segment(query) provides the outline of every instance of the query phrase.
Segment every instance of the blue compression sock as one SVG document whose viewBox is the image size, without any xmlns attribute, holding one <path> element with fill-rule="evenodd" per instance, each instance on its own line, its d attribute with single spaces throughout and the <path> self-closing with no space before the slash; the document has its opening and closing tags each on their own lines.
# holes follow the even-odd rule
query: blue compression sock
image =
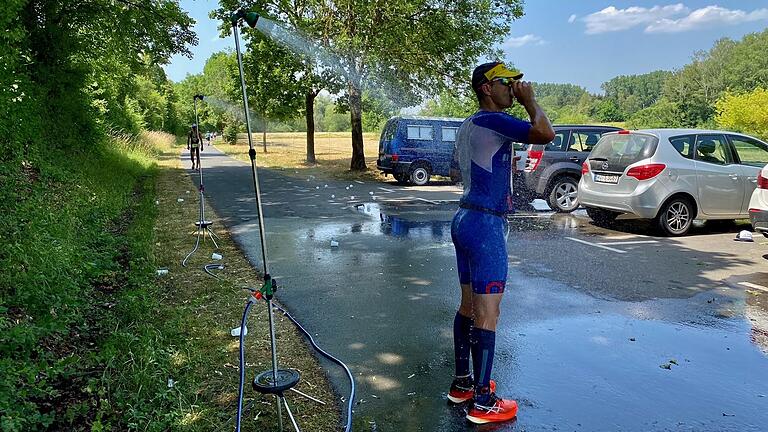
<svg viewBox="0 0 768 432">
<path fill-rule="evenodd" d="M 490 396 L 490 377 L 493 364 L 493 360 L 495 349 L 495 332 L 488 330 L 474 327 L 471 332 L 471 351 L 473 364 L 475 383 L 475 403 L 482 405 L 488 403 Z"/>
<path fill-rule="evenodd" d="M 473 319 L 465 316 L 457 312 L 454 320 L 453 327 L 456 377 L 464 377 L 470 375 L 469 361 L 470 357 L 470 333 L 473 323 Z"/>
</svg>

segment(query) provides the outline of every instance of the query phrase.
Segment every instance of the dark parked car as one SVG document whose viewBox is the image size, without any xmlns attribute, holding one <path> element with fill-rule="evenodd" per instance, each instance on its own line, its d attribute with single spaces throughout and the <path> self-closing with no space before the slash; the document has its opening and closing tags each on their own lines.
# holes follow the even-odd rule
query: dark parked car
<svg viewBox="0 0 768 432">
<path fill-rule="evenodd" d="M 543 145 L 527 145 L 527 157 L 524 170 L 525 186 L 526 192 L 520 191 L 515 195 L 523 194 L 525 200 L 530 201 L 536 198 L 545 199 L 551 208 L 558 212 L 570 212 L 576 209 L 579 205 L 577 197 L 578 184 L 581 177 L 582 165 L 603 134 L 621 130 L 621 128 L 609 126 L 568 125 L 554 125 L 555 138 L 551 143 Z"/>
</svg>

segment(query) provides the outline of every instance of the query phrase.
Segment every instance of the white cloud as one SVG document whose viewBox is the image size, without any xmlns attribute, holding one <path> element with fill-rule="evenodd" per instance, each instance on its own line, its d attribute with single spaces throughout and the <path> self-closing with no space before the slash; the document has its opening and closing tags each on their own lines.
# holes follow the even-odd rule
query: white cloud
<svg viewBox="0 0 768 432">
<path fill-rule="evenodd" d="M 610 6 L 598 12 L 593 13 L 585 17 L 583 20 L 586 24 L 586 34 L 596 34 L 626 30 L 638 26 L 651 24 L 663 19 L 678 16 L 683 13 L 687 13 L 689 10 L 684 4 L 679 3 L 674 5 L 662 6 L 655 6 L 651 8 L 638 7 L 634 6 L 623 9 L 618 9 L 614 6 Z"/>
<path fill-rule="evenodd" d="M 751 12 L 747 12 L 740 10 L 731 10 L 717 6 L 708 6 L 694 11 L 689 14 L 689 15 L 679 19 L 662 19 L 647 26 L 645 30 L 648 33 L 665 33 L 680 32 L 704 28 L 704 26 L 721 25 L 732 25 L 754 21 L 768 20 L 768 9 L 758 9 Z"/>
<path fill-rule="evenodd" d="M 542 45 L 546 43 L 541 37 L 531 34 L 527 34 L 519 37 L 510 37 L 502 46 L 502 48 L 518 48 L 522 47 L 526 45 Z"/>
<path fill-rule="evenodd" d="M 758 9 L 751 12 L 736 9 L 732 10 L 715 5 L 704 7 L 693 11 L 682 3 L 648 8 L 633 6 L 623 9 L 618 9 L 612 6 L 586 16 L 583 20 L 586 24 L 586 34 L 594 34 L 621 31 L 643 26 L 646 33 L 668 33 L 689 31 L 717 25 L 733 25 L 746 22 L 768 20 L 768 8 Z"/>
<path fill-rule="evenodd" d="M 576 21 L 577 15 L 573 14 L 569 17 L 568 22 L 568 23 L 572 23 Z"/>
</svg>

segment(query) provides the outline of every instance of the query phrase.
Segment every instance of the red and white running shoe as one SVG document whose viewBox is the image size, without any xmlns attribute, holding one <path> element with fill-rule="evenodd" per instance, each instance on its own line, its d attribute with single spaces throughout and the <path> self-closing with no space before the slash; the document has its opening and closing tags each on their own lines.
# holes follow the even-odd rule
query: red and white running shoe
<svg viewBox="0 0 768 432">
<path fill-rule="evenodd" d="M 497 397 L 495 393 L 491 393 L 490 401 L 484 405 L 474 404 L 467 414 L 466 418 L 473 423 L 480 424 L 509 421 L 515 418 L 517 414 L 518 408 L 517 402 L 513 400 L 505 400 Z"/>
<path fill-rule="evenodd" d="M 466 377 L 462 378 L 455 378 L 451 386 L 447 397 L 452 403 L 459 404 L 469 401 L 474 397 L 474 380 L 470 377 Z M 494 392 L 496 388 L 496 382 L 490 379 L 490 391 Z"/>
</svg>

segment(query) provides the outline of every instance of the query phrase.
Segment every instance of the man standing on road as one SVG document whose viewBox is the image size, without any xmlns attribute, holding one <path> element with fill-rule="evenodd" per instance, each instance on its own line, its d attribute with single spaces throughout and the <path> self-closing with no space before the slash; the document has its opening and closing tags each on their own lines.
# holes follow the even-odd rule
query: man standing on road
<svg viewBox="0 0 768 432">
<path fill-rule="evenodd" d="M 496 327 L 500 311 L 500 303 L 505 289 L 508 267 L 506 240 L 508 232 L 506 216 L 513 209 L 510 185 L 513 157 L 513 142 L 538 144 L 547 143 L 554 139 L 554 131 L 548 118 L 536 101 L 531 84 L 520 80 L 524 74 L 506 68 L 502 62 L 480 64 L 473 72 L 472 85 L 479 102 L 479 110 L 463 122 L 458 131 L 454 161 L 460 169 L 464 183 L 464 190 L 459 209 L 453 219 L 451 231 L 457 257 L 457 266 L 461 291 L 461 302 L 454 320 L 454 339 L 456 374 L 448 395 L 450 402 L 459 403 L 473 400 L 473 406 L 468 410 L 467 419 L 475 423 L 501 422 L 513 419 L 517 413 L 517 402 L 496 397 L 495 383 L 490 379 L 495 349 Z M 518 119 L 504 112 L 516 100 L 524 107 L 530 118 L 530 122 Z M 472 360 L 472 373 L 470 369 L 470 353 Z"/>
<path fill-rule="evenodd" d="M 192 163 L 192 169 L 200 169 L 200 153 L 199 153 L 202 149 L 203 144 L 202 141 L 202 137 L 198 129 L 197 124 L 193 124 L 191 130 L 188 135 L 187 145 L 187 149 L 190 151 L 190 155 Z"/>
</svg>

